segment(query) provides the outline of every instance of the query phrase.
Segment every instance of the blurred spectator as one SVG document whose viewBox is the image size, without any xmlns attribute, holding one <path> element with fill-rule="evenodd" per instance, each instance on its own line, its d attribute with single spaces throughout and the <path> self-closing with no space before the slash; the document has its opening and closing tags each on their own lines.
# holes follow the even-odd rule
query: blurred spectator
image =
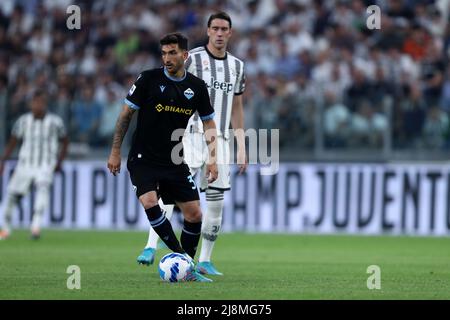
<svg viewBox="0 0 450 320">
<path fill-rule="evenodd" d="M 141 70 L 160 66 L 159 37 L 168 32 L 180 31 L 188 35 L 190 48 L 205 44 L 205 26 L 209 14 L 220 9 L 230 13 L 233 21 L 233 34 L 230 44 L 230 51 L 245 62 L 248 90 L 244 93 L 246 123 L 257 128 L 280 128 L 281 144 L 295 152 L 297 147 L 314 148 L 316 130 L 323 130 L 326 138 L 333 137 L 332 132 L 354 132 L 347 137 L 339 133 L 339 141 L 326 140 L 326 145 L 349 147 L 378 147 L 384 143 L 380 127 L 391 132 L 395 148 L 444 148 L 450 145 L 449 135 L 443 131 L 436 134 L 450 111 L 450 75 L 448 65 L 450 58 L 450 29 L 445 1 L 418 1 L 396 0 L 375 2 L 382 7 L 381 30 L 367 30 L 366 25 L 366 7 L 373 2 L 364 0 L 335 0 L 325 1 L 295 0 L 165 1 L 113 0 L 103 1 L 59 0 L 31 1 L 8 0 L 0 2 L 0 80 L 7 83 L 0 93 L 6 107 L 4 135 L 9 134 L 9 126 L 27 107 L 25 102 L 37 86 L 45 86 L 53 98 L 51 109 L 72 125 L 71 141 L 83 141 L 97 147 L 111 131 L 112 112 Z M 71 4 L 81 5 L 82 15 L 81 30 L 68 30 L 66 26 L 66 7 Z M 387 121 L 391 118 L 386 112 L 392 106 L 392 123 Z M 343 120 L 346 116 L 350 118 L 346 128 Z M 316 128 L 316 123 L 322 123 L 323 127 Z M 292 140 L 293 133 L 300 138 Z"/>
<path fill-rule="evenodd" d="M 103 57 L 108 49 L 115 46 L 116 42 L 116 39 L 108 30 L 106 22 L 103 22 L 97 29 L 95 36 L 94 44 L 99 56 L 99 57 Z"/>
<path fill-rule="evenodd" d="M 383 104 L 386 99 L 394 96 L 395 92 L 395 87 L 391 81 L 389 81 L 385 74 L 385 72 L 381 66 L 377 66 L 375 72 L 375 78 L 372 82 L 370 89 L 371 90 L 370 97 L 372 103 L 379 111 L 383 112 Z"/>
<path fill-rule="evenodd" d="M 351 70 L 352 79 L 352 83 L 347 90 L 346 95 L 346 103 L 352 112 L 357 110 L 359 105 L 363 103 L 368 104 L 367 99 L 370 95 L 370 84 L 365 75 L 364 72 L 354 67 Z"/>
<path fill-rule="evenodd" d="M 412 20 L 414 17 L 414 13 L 410 6 L 405 5 L 405 1 L 403 0 L 391 0 L 388 2 L 387 15 L 391 17 L 399 19 L 402 18 L 406 20 Z"/>
<path fill-rule="evenodd" d="M 385 115 L 374 111 L 369 102 L 365 100 L 361 100 L 358 108 L 355 113 L 353 113 L 351 121 L 351 134 L 349 142 L 352 145 L 356 147 L 373 147 L 382 147 L 383 135 L 388 128 L 388 121 Z"/>
<path fill-rule="evenodd" d="M 450 108 L 450 68 L 447 68 L 445 82 L 444 80 L 442 91 L 442 96 L 440 106 L 441 104 L 441 108 L 448 111 Z"/>
<path fill-rule="evenodd" d="M 394 134 L 395 143 L 404 148 L 406 147 L 417 148 L 421 146 L 421 140 L 423 128 L 425 120 L 427 107 L 423 98 L 423 96 L 418 84 L 416 83 L 405 88 L 407 97 L 400 102 L 400 114 L 401 118 L 400 131 Z"/>
<path fill-rule="evenodd" d="M 324 114 L 324 124 L 323 122 L 325 137 L 325 146 L 333 148 L 341 148 L 346 146 L 350 132 L 350 126 L 351 114 L 348 108 L 344 105 L 338 101 L 336 95 L 334 91 L 325 91 L 325 99 L 324 103 L 325 107 Z"/>
<path fill-rule="evenodd" d="M 123 103 L 123 99 L 118 99 L 114 91 L 109 89 L 107 92 L 107 100 L 104 106 L 105 106 L 101 116 L 99 130 L 99 140 L 102 145 L 110 146 L 115 129 L 116 122 L 120 113 L 122 109 Z"/>
<path fill-rule="evenodd" d="M 423 130 L 424 138 L 424 142 L 426 147 L 432 149 L 436 149 L 441 148 L 445 146 L 445 142 L 449 132 L 449 119 L 446 113 L 436 106 L 434 106 L 428 110 Z"/>
<path fill-rule="evenodd" d="M 425 30 L 421 26 L 417 25 L 413 25 L 412 29 L 409 32 L 408 36 L 405 40 L 403 47 L 403 51 L 407 54 L 411 56 L 415 60 L 421 60 L 425 57 L 427 52 L 427 48 L 430 44 L 431 39 Z"/>
<path fill-rule="evenodd" d="M 52 37 L 48 33 L 43 30 L 42 26 L 36 26 L 33 31 L 31 37 L 27 43 L 27 48 L 32 52 L 34 56 L 43 59 L 47 59 L 50 53 L 52 46 Z"/>
<path fill-rule="evenodd" d="M 312 50 L 314 45 L 314 41 L 310 33 L 304 26 L 304 24 L 299 21 L 295 21 L 290 23 L 287 27 L 287 32 L 285 36 L 285 41 L 287 48 L 288 54 L 292 55 L 296 55 L 301 52 L 305 50 Z"/>
<path fill-rule="evenodd" d="M 61 117 L 61 118 L 64 122 L 65 123 L 70 123 L 71 117 L 70 111 L 71 103 L 71 96 L 69 91 L 67 88 L 61 87 L 57 92 L 56 97 L 51 103 L 50 108 L 49 110 L 54 113 Z"/>
<path fill-rule="evenodd" d="M 282 97 L 277 94 L 277 89 L 275 84 L 268 84 L 268 86 L 262 91 L 262 95 L 258 97 L 255 97 L 255 104 L 263 108 L 263 112 L 259 113 L 257 122 L 259 128 L 263 128 L 270 129 L 279 128 L 277 121 L 277 111 L 282 105 Z"/>
<path fill-rule="evenodd" d="M 440 51 L 436 45 L 430 45 L 427 49 L 426 57 L 422 60 L 421 67 L 421 78 L 423 81 L 423 90 L 424 96 L 428 103 L 434 105 L 438 104 L 440 99 L 443 85 L 444 81 L 445 63 L 442 56 Z M 448 112 L 450 110 L 450 106 L 444 106 Z"/>
<path fill-rule="evenodd" d="M 81 96 L 74 101 L 72 109 L 73 112 L 72 117 L 72 132 L 74 141 L 85 143 L 92 145 L 98 145 L 99 141 L 98 130 L 102 113 L 103 111 L 102 106 L 94 100 L 94 92 L 92 87 L 88 84 L 86 84 L 81 91 Z"/>
<path fill-rule="evenodd" d="M 128 61 L 128 55 L 132 54 L 138 49 L 139 45 L 139 38 L 137 34 L 129 29 L 124 29 L 121 33 L 120 37 L 117 42 L 114 48 L 115 55 L 118 62 L 121 66 L 125 65 Z"/>
<path fill-rule="evenodd" d="M 301 63 L 295 54 L 290 54 L 288 50 L 288 45 L 282 42 L 279 44 L 280 48 L 280 55 L 276 64 L 277 68 L 275 69 L 276 73 L 288 79 L 292 79 L 293 76 L 298 73 L 301 67 Z"/>
</svg>

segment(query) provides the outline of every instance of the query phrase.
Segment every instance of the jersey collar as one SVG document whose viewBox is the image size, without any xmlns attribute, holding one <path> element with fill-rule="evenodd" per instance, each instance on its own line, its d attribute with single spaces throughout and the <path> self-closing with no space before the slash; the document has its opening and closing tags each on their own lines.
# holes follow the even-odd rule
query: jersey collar
<svg viewBox="0 0 450 320">
<path fill-rule="evenodd" d="M 226 60 L 227 58 L 227 52 L 225 52 L 225 56 L 223 57 L 218 57 L 212 54 L 207 47 L 207 45 L 204 46 L 204 47 L 209 56 L 210 56 L 215 59 L 218 60 Z"/>
<path fill-rule="evenodd" d="M 184 71 L 184 73 L 183 77 L 179 78 L 174 77 L 169 74 L 165 67 L 164 68 L 164 73 L 166 77 L 173 81 L 179 82 L 184 80 L 186 77 L 187 74 L 185 69 Z"/>
<path fill-rule="evenodd" d="M 31 111 L 31 114 L 34 120 L 42 120 L 47 116 L 47 112 L 46 112 L 40 117 L 36 117 Z"/>
</svg>

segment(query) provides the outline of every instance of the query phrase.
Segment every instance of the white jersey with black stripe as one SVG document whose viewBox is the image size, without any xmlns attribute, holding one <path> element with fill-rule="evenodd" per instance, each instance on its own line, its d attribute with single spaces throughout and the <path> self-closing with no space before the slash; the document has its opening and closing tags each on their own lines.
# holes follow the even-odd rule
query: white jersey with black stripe
<svg viewBox="0 0 450 320">
<path fill-rule="evenodd" d="M 204 80 L 207 85 L 210 97 L 211 103 L 215 111 L 215 115 L 214 120 L 218 130 L 218 135 L 222 135 L 227 139 L 229 135 L 228 130 L 230 126 L 233 96 L 242 94 L 245 89 L 245 78 L 244 65 L 243 61 L 237 58 L 228 52 L 223 58 L 216 57 L 211 54 L 205 46 L 190 50 L 188 59 L 186 61 L 186 67 L 189 72 Z M 196 113 L 190 119 L 187 129 L 194 128 L 195 131 L 203 132 L 203 124 Z"/>
<path fill-rule="evenodd" d="M 54 114 L 48 113 L 41 119 L 35 118 L 31 112 L 23 115 L 16 121 L 13 127 L 12 135 L 23 141 L 19 153 L 19 166 L 38 169 L 48 168 L 52 168 L 56 165 L 59 146 L 59 139 L 66 135 L 66 131 L 62 119 L 58 116 Z"/>
</svg>

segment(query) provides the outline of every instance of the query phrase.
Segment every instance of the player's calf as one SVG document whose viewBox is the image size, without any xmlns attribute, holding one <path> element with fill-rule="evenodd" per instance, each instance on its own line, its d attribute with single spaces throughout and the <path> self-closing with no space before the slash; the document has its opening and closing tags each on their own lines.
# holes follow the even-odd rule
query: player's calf
<svg viewBox="0 0 450 320">
<path fill-rule="evenodd" d="M 184 222 L 183 229 L 181 235 L 180 241 L 183 248 L 191 257 L 194 257 L 196 253 L 199 240 L 200 239 L 202 222 L 202 213 L 199 205 L 199 201 L 195 200 L 178 204 L 183 213 L 184 217 Z"/>
<path fill-rule="evenodd" d="M 207 207 L 207 211 L 203 219 L 202 232 L 202 245 L 198 268 L 199 272 L 205 274 L 218 275 L 222 275 L 211 262 L 211 257 L 214 246 L 219 234 L 222 222 L 223 202 L 224 193 L 222 191 L 211 189 L 207 189 L 206 193 Z"/>
<path fill-rule="evenodd" d="M 197 223 L 202 221 L 202 213 L 198 199 L 193 201 L 190 201 L 186 202 L 178 203 L 178 205 L 183 214 L 185 220 L 192 223 Z"/>
<path fill-rule="evenodd" d="M 149 208 L 145 210 L 149 221 L 152 227 L 158 235 L 164 242 L 168 247 L 172 251 L 180 253 L 185 253 L 174 233 L 174 232 L 169 220 L 163 214 L 158 204 L 156 206 Z"/>
</svg>

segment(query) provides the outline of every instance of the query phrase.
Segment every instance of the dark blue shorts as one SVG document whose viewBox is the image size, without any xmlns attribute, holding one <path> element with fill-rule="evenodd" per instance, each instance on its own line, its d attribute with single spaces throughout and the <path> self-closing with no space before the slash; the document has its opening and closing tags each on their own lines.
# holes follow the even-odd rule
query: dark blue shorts
<svg viewBox="0 0 450 320">
<path fill-rule="evenodd" d="M 134 189 L 138 198 L 142 195 L 151 191 L 156 191 L 165 204 L 173 204 L 176 202 L 185 202 L 199 200 L 199 194 L 195 183 L 186 164 L 170 166 L 162 166 L 151 164 L 144 160 L 134 157 L 127 160 L 127 166 Z"/>
</svg>

